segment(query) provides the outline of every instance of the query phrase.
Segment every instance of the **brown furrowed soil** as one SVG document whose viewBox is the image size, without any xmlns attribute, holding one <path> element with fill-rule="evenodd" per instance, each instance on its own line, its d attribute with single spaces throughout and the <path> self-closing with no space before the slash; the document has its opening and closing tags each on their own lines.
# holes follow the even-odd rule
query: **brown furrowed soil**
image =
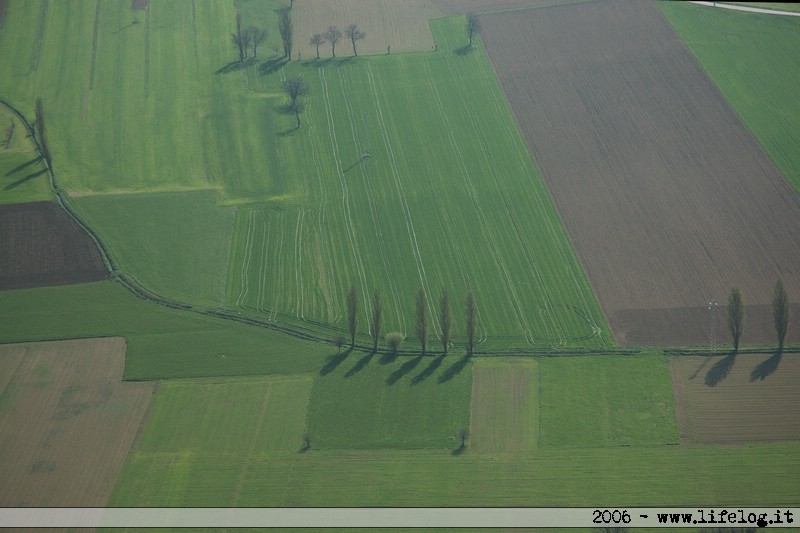
<svg viewBox="0 0 800 533">
<path fill-rule="evenodd" d="M 800 359 L 794 354 L 762 354 L 758 355 L 743 354 L 736 356 L 692 357 L 672 357 L 670 366 L 675 394 L 678 425 L 683 443 L 727 443 L 783 441 L 800 439 L 800 388 L 796 385 L 800 379 Z"/>
<path fill-rule="evenodd" d="M 472 12 L 477 13 L 496 12 L 510 10 L 522 9 L 530 7 L 539 7 L 568 2 L 571 0 L 432 0 L 433 4 L 446 15 L 458 15 Z"/>
<path fill-rule="evenodd" d="M 108 274 L 98 251 L 91 240 L 58 205 L 52 202 L 34 202 L 21 204 L 0 205 L 0 251 L 0 290 L 26 288 L 77 283 L 106 279 Z"/>
<path fill-rule="evenodd" d="M 152 398 L 154 383 L 121 383 L 125 353 L 125 341 L 121 337 L 0 345 L 0 477 L 0 507 L 65 507 L 72 506 L 101 507 L 106 504 Z"/>
<path fill-rule="evenodd" d="M 359 55 L 387 53 L 387 47 L 391 47 L 391 52 L 425 51 L 434 50 L 434 41 L 429 29 L 428 20 L 443 15 L 429 0 L 338 0 L 334 2 L 327 0 L 304 0 L 294 5 L 292 17 L 294 26 L 293 57 L 300 53 L 303 59 L 316 57 L 316 48 L 308 43 L 314 33 L 323 34 L 329 26 L 336 25 L 343 35 L 336 45 L 336 57 L 353 56 L 352 44 L 344 33 L 347 25 L 354 24 L 367 36 L 356 44 Z M 331 47 L 328 42 L 319 47 L 321 58 L 331 57 Z"/>
<path fill-rule="evenodd" d="M 743 343 L 774 342 L 769 305 L 775 281 L 781 277 L 792 299 L 800 299 L 800 196 L 791 188 L 673 30 L 654 3 L 645 1 L 609 1 L 581 3 L 482 16 L 482 37 L 508 99 L 618 342 L 623 345 L 680 345 L 708 343 L 710 323 L 707 301 L 714 299 L 723 305 L 733 284 L 741 287 L 748 308 Z M 800 342 L 800 322 L 796 311 L 790 329 L 790 342 Z M 720 308 L 717 331 L 720 342 L 726 342 L 724 310 Z"/>
<path fill-rule="evenodd" d="M 470 448 L 482 452 L 506 452 L 530 450 L 536 448 L 538 425 L 538 371 L 535 363 L 531 361 L 512 360 L 504 361 L 489 360 L 477 362 L 473 369 L 473 380 L 471 400 Z"/>
</svg>

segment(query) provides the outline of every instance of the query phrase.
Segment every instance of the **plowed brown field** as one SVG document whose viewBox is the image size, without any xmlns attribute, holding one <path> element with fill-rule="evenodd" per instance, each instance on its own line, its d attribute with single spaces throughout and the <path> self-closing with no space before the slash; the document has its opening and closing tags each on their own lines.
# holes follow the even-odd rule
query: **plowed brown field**
<svg viewBox="0 0 800 533">
<path fill-rule="evenodd" d="M 67 284 L 101 280 L 108 277 L 102 258 L 91 240 L 58 205 L 52 202 L 35 202 L 0 206 L 0 290 Z"/>
<path fill-rule="evenodd" d="M 519 9 L 530 7 L 538 7 L 571 1 L 569 0 L 432 0 L 432 3 L 446 15 L 455 15 L 473 12 L 475 13 L 490 12 Z"/>
<path fill-rule="evenodd" d="M 125 341 L 120 337 L 6 345 L 0 345 L 0 486 L 0 507 L 101 507 L 106 504 L 152 398 L 155 386 L 151 383 L 121 383 L 125 352 Z"/>
<path fill-rule="evenodd" d="M 774 342 L 769 305 L 775 280 L 782 278 L 792 299 L 800 299 L 800 196 L 791 188 L 673 30 L 656 5 L 648 1 L 598 1 L 482 16 L 482 37 L 502 85 L 617 340 L 622 344 L 684 345 L 708 342 L 710 318 L 705 303 L 712 299 L 724 303 L 732 285 L 740 285 L 749 308 L 743 343 Z M 790 327 L 790 342 L 800 342 L 800 329 L 796 317 Z M 723 332 L 724 309 L 720 309 L 718 331 Z"/>
<path fill-rule="evenodd" d="M 777 355 L 747 355 L 719 357 L 673 357 L 670 366 L 675 394 L 678 425 L 683 443 L 728 443 L 800 440 L 800 388 L 796 385 L 800 379 L 800 358 L 793 354 Z"/>
</svg>

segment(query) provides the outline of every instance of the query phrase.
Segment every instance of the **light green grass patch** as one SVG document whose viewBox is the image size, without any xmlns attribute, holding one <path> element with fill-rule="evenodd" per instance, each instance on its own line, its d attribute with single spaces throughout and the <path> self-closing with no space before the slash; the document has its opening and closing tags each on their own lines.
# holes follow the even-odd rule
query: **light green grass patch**
<svg viewBox="0 0 800 533">
<path fill-rule="evenodd" d="M 306 412 L 313 376 L 275 376 L 266 378 L 215 380 L 183 380 L 166 382 L 159 385 L 146 431 L 143 435 L 139 449 L 140 453 L 216 453 L 248 455 L 254 453 L 285 451 L 297 451 L 301 446 L 306 423 Z"/>
<path fill-rule="evenodd" d="M 540 397 L 540 423 L 539 445 L 561 447 L 678 444 L 679 440 L 669 367 L 665 356 L 655 353 L 633 356 L 611 356 L 539 358 Z"/>
<path fill-rule="evenodd" d="M 304 373 L 317 371 L 332 351 L 332 347 L 301 340 L 273 330 L 251 326 L 183 311 L 178 311 L 136 298 L 118 283 L 106 282 L 0 292 L 0 309 L 11 309 L 0 325 L 0 342 L 15 342 L 101 336 L 124 336 L 127 341 L 125 379 L 142 380 L 189 377 L 230 376 Z"/>
<path fill-rule="evenodd" d="M 251 506 L 255 507 L 486 506 L 572 507 L 653 506 L 689 507 L 726 505 L 767 506 L 780 502 L 797 502 L 800 496 L 796 481 L 800 473 L 800 444 L 794 443 L 738 447 L 643 447 L 543 449 L 524 457 L 514 454 L 488 456 L 468 451 L 456 457 L 447 450 L 391 450 L 329 451 L 253 455 L 246 464 L 240 455 L 176 453 L 134 453 L 130 457 L 108 505 L 113 506 Z"/>
<path fill-rule="evenodd" d="M 309 406 L 308 427 L 314 449 L 438 448 L 453 449 L 461 442 L 456 439 L 460 429 L 469 427 L 469 401 L 471 386 L 471 363 L 461 357 L 401 357 L 386 365 L 381 362 L 385 355 L 342 352 L 341 356 L 331 357 L 315 381 Z"/>
<path fill-rule="evenodd" d="M 216 190 L 204 190 L 173 193 L 153 193 L 85 196 L 73 199 L 73 202 L 91 226 L 95 227 L 115 262 L 117 269 L 130 274 L 154 293 L 181 301 L 208 306 L 221 306 L 224 298 L 230 245 L 235 214 L 233 208 L 217 206 Z"/>
<path fill-rule="evenodd" d="M 469 445 L 470 449 L 481 452 L 521 452 L 530 451 L 536 448 L 539 421 L 538 410 L 538 393 L 539 381 L 537 365 L 534 360 L 521 358 L 511 359 L 477 358 L 473 370 L 471 403 L 471 415 Z"/>
<path fill-rule="evenodd" d="M 658 2 L 661 10 L 711 78 L 773 160 L 786 179 L 800 192 L 800 114 L 800 101 L 797 97 L 797 88 L 800 82 L 800 17 L 769 15 L 713 8 L 678 2 Z"/>
</svg>

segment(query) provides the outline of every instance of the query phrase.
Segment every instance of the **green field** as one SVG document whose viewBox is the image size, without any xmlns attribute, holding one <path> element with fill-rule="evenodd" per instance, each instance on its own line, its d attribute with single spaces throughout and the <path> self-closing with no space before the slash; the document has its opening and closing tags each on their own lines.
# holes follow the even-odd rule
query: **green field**
<svg viewBox="0 0 800 533">
<path fill-rule="evenodd" d="M 679 440 L 668 361 L 666 357 L 656 353 L 631 356 L 570 357 L 544 358 L 539 361 L 541 426 L 540 424 L 539 446 L 566 447 L 678 444 Z"/>
<path fill-rule="evenodd" d="M 298 373 L 314 371 L 321 367 L 326 356 L 336 352 L 332 346 L 303 341 L 269 329 L 255 327 L 193 313 L 175 310 L 136 298 L 121 285 L 112 281 L 87 284 L 0 292 L 0 309 L 13 310 L 0 324 L 0 339 L 5 342 L 108 336 L 123 336 L 128 341 L 124 379 L 144 380 L 196 377 Z"/>
<path fill-rule="evenodd" d="M 49 179 L 44 162 L 36 151 L 35 146 L 24 124 L 12 113 L 4 105 L 0 105 L 0 204 L 5 204 L 49 200 L 54 199 L 50 188 Z"/>
<path fill-rule="evenodd" d="M 235 213 L 232 208 L 217 206 L 216 190 L 199 190 L 174 193 L 153 193 L 88 196 L 72 199 L 76 208 L 107 244 L 118 269 L 135 278 L 151 291 L 163 296 L 208 307 L 219 307 L 224 299 L 229 250 Z"/>
<path fill-rule="evenodd" d="M 660 7 L 680 36 L 728 101 L 774 161 L 786 179 L 800 192 L 800 114 L 800 101 L 797 97 L 797 88 L 800 83 L 800 17 L 779 16 L 718 9 L 678 2 L 659 2 Z"/>
</svg>

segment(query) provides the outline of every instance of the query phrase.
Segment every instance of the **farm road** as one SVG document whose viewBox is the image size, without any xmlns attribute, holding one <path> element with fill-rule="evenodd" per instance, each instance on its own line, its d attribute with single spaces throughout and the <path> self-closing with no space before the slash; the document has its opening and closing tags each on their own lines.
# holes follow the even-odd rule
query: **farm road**
<svg viewBox="0 0 800 533">
<path fill-rule="evenodd" d="M 707 302 L 713 298 L 723 305 L 732 285 L 739 285 L 749 306 L 743 343 L 774 342 L 769 305 L 775 280 L 782 278 L 793 300 L 800 296 L 800 199 L 738 117 L 655 4 L 647 1 L 605 1 L 563 5 L 524 11 L 484 15 L 482 37 L 508 99 L 615 336 L 621 345 L 679 345 L 708 343 L 710 322 Z M 722 306 L 717 316 L 718 343 L 728 342 Z M 790 326 L 790 342 L 800 342 L 797 317 Z"/>
<path fill-rule="evenodd" d="M 699 1 L 692 1 L 691 3 L 711 7 L 727 9 L 764 14 L 788 16 L 800 16 L 800 13 L 753 7 L 727 4 L 723 4 L 715 2 Z"/>
</svg>

